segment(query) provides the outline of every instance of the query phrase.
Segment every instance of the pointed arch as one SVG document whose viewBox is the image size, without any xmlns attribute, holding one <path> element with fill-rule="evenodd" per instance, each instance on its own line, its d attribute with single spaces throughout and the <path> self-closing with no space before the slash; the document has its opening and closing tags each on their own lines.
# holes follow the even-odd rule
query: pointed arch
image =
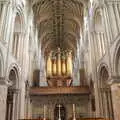
<svg viewBox="0 0 120 120">
<path fill-rule="evenodd" d="M 116 76 L 120 76 L 120 40 L 119 39 L 117 43 L 116 44 L 116 45 L 113 56 L 113 71 Z"/>
<path fill-rule="evenodd" d="M 108 86 L 108 82 L 110 75 L 109 70 L 107 65 L 103 63 L 99 68 L 98 75 L 99 79 L 98 83 L 99 89 L 99 98 L 100 108 L 100 112 L 101 116 L 104 116 L 102 117 L 112 119 L 114 118 L 113 111 L 113 105 L 112 100 L 111 89 L 109 85 Z"/>
</svg>

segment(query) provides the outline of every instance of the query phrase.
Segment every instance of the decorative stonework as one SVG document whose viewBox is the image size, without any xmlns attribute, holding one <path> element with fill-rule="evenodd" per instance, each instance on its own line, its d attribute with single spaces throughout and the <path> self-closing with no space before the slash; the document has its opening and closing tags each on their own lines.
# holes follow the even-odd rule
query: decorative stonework
<svg viewBox="0 0 120 120">
<path fill-rule="evenodd" d="M 56 104 L 61 104 L 65 107 L 66 111 L 66 115 L 67 119 L 71 118 L 73 114 L 72 115 L 73 110 L 72 109 L 72 105 L 75 104 L 76 108 L 76 117 L 80 117 L 89 116 L 89 97 L 84 95 L 85 96 L 73 95 L 50 95 L 46 96 L 42 95 L 44 96 L 34 96 L 31 98 L 32 102 L 33 110 L 33 117 L 36 118 L 34 117 L 39 117 L 39 116 L 43 117 L 43 105 L 46 105 L 47 107 L 47 117 L 51 119 L 54 119 L 54 109 Z"/>
<path fill-rule="evenodd" d="M 120 82 L 120 76 L 112 76 L 108 81 L 108 85 L 119 84 Z"/>
</svg>

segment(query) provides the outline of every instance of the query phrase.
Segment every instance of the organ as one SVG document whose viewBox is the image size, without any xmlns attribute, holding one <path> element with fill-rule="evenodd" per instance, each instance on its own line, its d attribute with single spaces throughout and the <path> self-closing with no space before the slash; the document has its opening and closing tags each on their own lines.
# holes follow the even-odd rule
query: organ
<svg viewBox="0 0 120 120">
<path fill-rule="evenodd" d="M 70 50 L 64 50 L 64 51 L 59 48 L 58 47 L 57 51 L 52 51 L 48 53 L 46 61 L 46 73 L 48 84 L 48 85 L 57 86 L 70 86 L 70 85 L 72 81 L 72 51 Z"/>
</svg>

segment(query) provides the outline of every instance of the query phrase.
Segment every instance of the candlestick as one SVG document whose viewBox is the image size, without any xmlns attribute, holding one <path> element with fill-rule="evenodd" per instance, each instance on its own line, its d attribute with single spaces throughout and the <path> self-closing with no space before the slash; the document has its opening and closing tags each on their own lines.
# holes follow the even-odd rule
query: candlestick
<svg viewBox="0 0 120 120">
<path fill-rule="evenodd" d="M 46 105 L 44 105 L 44 116 L 43 120 L 46 120 Z"/>
<path fill-rule="evenodd" d="M 61 120 L 60 108 L 60 103 L 59 105 L 59 116 L 58 120 Z"/>
<path fill-rule="evenodd" d="M 76 120 L 75 111 L 75 104 L 73 104 L 73 120 Z"/>
</svg>

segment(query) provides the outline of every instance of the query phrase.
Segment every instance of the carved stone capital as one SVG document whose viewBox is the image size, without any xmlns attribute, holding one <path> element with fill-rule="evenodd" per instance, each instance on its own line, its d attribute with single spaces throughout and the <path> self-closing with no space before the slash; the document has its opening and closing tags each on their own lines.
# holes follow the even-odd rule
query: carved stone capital
<svg viewBox="0 0 120 120">
<path fill-rule="evenodd" d="M 114 84 L 120 84 L 120 76 L 113 76 L 109 79 L 108 84 L 109 86 L 110 84 L 110 86 Z"/>
<path fill-rule="evenodd" d="M 110 92 L 110 88 L 108 87 L 103 87 L 105 88 L 100 88 L 100 91 L 103 92 Z"/>
<path fill-rule="evenodd" d="M 0 85 L 5 85 L 5 78 L 4 77 L 0 77 Z"/>
<path fill-rule="evenodd" d="M 11 85 L 13 84 L 12 81 L 4 79 L 6 78 L 4 77 L 0 77 L 0 85 L 12 86 Z"/>
<path fill-rule="evenodd" d="M 11 88 L 9 92 L 16 94 L 17 94 L 21 91 L 19 89 L 13 88 L 12 89 Z"/>
</svg>

